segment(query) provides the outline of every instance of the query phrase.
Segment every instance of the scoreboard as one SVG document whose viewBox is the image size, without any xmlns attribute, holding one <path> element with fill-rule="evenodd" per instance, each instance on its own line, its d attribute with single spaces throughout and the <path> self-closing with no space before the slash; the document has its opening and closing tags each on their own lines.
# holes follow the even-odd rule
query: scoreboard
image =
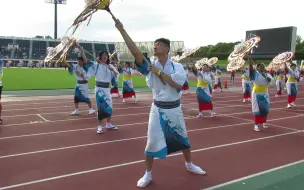
<svg viewBox="0 0 304 190">
<path fill-rule="evenodd" d="M 256 35 L 258 36 L 262 39 L 259 43 L 258 48 L 255 48 L 253 53 L 252 56 L 256 58 L 272 58 L 278 54 L 286 51 L 290 51 L 295 52 L 296 42 L 297 32 L 297 28 L 295 27 L 284 27 L 280 28 L 274 28 L 268 29 L 254 30 L 246 31 L 246 39 L 250 38 L 251 36 Z"/>
</svg>

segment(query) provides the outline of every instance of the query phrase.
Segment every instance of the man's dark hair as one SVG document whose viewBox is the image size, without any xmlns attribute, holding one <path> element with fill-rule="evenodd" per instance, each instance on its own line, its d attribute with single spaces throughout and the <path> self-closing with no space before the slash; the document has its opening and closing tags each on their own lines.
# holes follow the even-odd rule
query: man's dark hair
<svg viewBox="0 0 304 190">
<path fill-rule="evenodd" d="M 264 67 L 266 66 L 262 63 L 258 63 L 257 66 L 257 68 L 261 66 L 265 66 Z"/>
<path fill-rule="evenodd" d="M 170 51 L 170 40 L 165 38 L 158 38 L 160 39 L 156 39 L 154 42 L 154 43 L 161 42 L 165 44 L 169 49 Z"/>
</svg>

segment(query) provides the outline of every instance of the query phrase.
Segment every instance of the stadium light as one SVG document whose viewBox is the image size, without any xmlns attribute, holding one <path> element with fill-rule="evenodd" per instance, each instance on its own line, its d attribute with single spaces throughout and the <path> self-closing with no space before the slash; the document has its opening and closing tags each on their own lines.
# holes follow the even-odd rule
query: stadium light
<svg viewBox="0 0 304 190">
<path fill-rule="evenodd" d="M 66 4 L 66 0 L 45 0 L 45 3 L 54 4 L 54 15 L 55 13 L 54 22 L 54 38 L 56 41 L 57 37 L 57 4 Z"/>
</svg>

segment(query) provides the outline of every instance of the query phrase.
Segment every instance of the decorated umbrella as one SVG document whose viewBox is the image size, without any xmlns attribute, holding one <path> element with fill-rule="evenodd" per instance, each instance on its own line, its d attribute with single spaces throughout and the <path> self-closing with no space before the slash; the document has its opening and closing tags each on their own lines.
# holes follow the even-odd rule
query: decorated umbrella
<svg viewBox="0 0 304 190">
<path fill-rule="evenodd" d="M 184 50 L 182 55 L 180 57 L 179 55 L 173 56 L 171 58 L 172 61 L 176 62 L 180 62 L 182 60 L 192 56 L 201 48 L 199 47 L 192 49 L 186 49 Z"/>
<path fill-rule="evenodd" d="M 228 59 L 229 63 L 230 61 L 238 58 L 242 58 L 247 54 L 251 52 L 254 47 L 257 47 L 257 45 L 260 41 L 260 37 L 258 36 L 254 36 L 246 41 L 242 41 L 239 45 L 238 43 L 234 48 L 234 51 L 229 55 Z"/>
<path fill-rule="evenodd" d="M 47 51 L 47 55 L 44 61 L 45 62 L 47 63 L 52 61 L 53 59 L 58 58 L 57 62 L 55 63 L 62 62 L 66 63 L 66 60 L 67 54 L 70 48 L 76 44 L 76 37 L 77 35 L 75 34 L 79 27 L 84 24 L 84 22 L 88 20 L 87 26 L 88 25 L 94 13 L 99 10 L 106 10 L 110 13 L 109 6 L 112 1 L 113 0 L 84 0 L 85 2 L 85 6 L 83 11 L 79 14 L 62 39 L 60 44 L 55 47 L 49 47 Z M 71 31 L 70 35 L 67 33 Z M 87 19 L 90 18 L 89 20 Z"/>
<path fill-rule="evenodd" d="M 294 58 L 294 53 L 292 52 L 285 52 L 283 53 L 282 53 L 278 55 L 274 58 L 272 62 L 278 64 L 283 64 L 288 61 L 292 60 L 293 56 Z"/>
<path fill-rule="evenodd" d="M 57 62 L 56 63 L 60 62 L 64 62 L 66 59 L 67 54 L 70 48 L 76 43 L 76 39 L 72 37 L 70 37 L 66 36 L 62 38 L 61 43 L 54 48 L 55 47 L 48 47 L 47 50 L 47 55 L 44 60 L 45 63 L 48 63 L 52 61 L 53 59 L 58 58 Z"/>
<path fill-rule="evenodd" d="M 227 66 L 227 71 L 232 72 L 230 71 L 235 71 L 241 68 L 245 65 L 245 60 L 241 57 L 237 57 L 239 58 L 236 58 L 230 61 L 229 62 Z"/>
<path fill-rule="evenodd" d="M 203 58 L 197 61 L 196 62 L 194 66 L 197 67 L 195 68 L 199 70 L 202 69 L 203 65 L 207 64 L 208 66 L 208 58 Z"/>
<path fill-rule="evenodd" d="M 284 69 L 285 67 L 285 62 L 288 68 L 289 66 L 290 68 L 290 63 L 289 61 L 294 57 L 294 53 L 292 52 L 286 52 L 282 53 L 276 56 L 272 61 L 267 67 L 267 70 L 274 70 L 276 72 L 280 69 Z"/>
<path fill-rule="evenodd" d="M 209 59 L 208 59 L 207 63 L 209 66 L 213 66 L 218 60 L 218 58 L 217 57 L 213 57 Z"/>
</svg>

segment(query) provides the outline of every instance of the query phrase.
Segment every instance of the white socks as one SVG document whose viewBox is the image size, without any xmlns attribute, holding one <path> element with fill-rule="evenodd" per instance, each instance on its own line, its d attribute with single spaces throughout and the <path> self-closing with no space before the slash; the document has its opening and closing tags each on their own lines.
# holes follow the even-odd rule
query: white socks
<svg viewBox="0 0 304 190">
<path fill-rule="evenodd" d="M 102 128 L 102 126 L 100 125 L 98 125 L 97 133 L 99 134 L 103 133 Z"/>
<path fill-rule="evenodd" d="M 147 186 L 152 180 L 152 175 L 150 170 L 150 172 L 146 171 L 143 177 L 139 179 L 137 183 L 137 187 L 141 187 L 142 188 Z M 200 175 L 204 175 L 207 173 L 199 167 L 195 165 L 191 162 L 189 163 L 185 162 L 186 169 L 190 172 Z"/>
<path fill-rule="evenodd" d="M 192 162 L 188 163 L 189 162 L 185 162 L 186 167 L 192 167 L 193 166 Z"/>
<path fill-rule="evenodd" d="M 190 172 L 200 175 L 204 175 L 207 173 L 199 167 L 193 164 L 192 162 L 190 163 L 185 162 L 186 169 Z"/>
<path fill-rule="evenodd" d="M 137 185 L 137 187 L 146 187 L 152 180 L 152 175 L 150 170 L 150 172 L 146 171 L 144 176 L 138 180 Z"/>
</svg>

